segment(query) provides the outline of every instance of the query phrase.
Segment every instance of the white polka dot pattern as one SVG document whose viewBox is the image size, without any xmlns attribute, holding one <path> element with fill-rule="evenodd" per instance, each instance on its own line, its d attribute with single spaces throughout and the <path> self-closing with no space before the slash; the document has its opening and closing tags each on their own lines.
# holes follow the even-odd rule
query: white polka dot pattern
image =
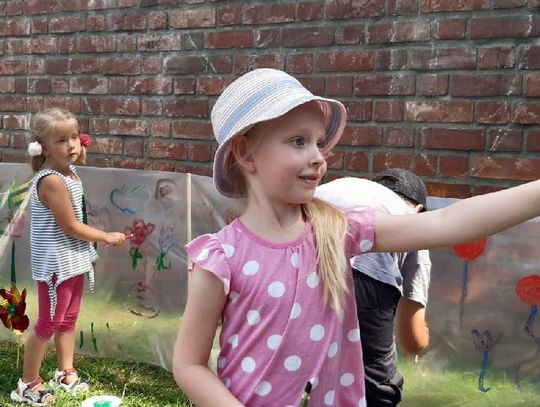
<svg viewBox="0 0 540 407">
<path fill-rule="evenodd" d="M 250 260 L 244 264 L 242 271 L 244 275 L 251 276 L 257 274 L 259 270 L 259 263 L 255 260 Z"/>
<path fill-rule="evenodd" d="M 295 268 L 299 268 L 300 265 L 299 254 L 295 252 L 295 253 L 292 254 L 291 259 L 291 265 Z"/>
<path fill-rule="evenodd" d="M 347 339 L 351 342 L 356 342 L 360 341 L 360 330 L 357 328 L 350 330 L 347 334 Z"/>
<path fill-rule="evenodd" d="M 283 296 L 285 292 L 285 286 L 282 282 L 278 281 L 273 281 L 268 287 L 268 292 L 271 297 L 275 298 L 279 298 Z"/>
<path fill-rule="evenodd" d="M 270 383 L 267 381 L 262 381 L 255 389 L 255 393 L 260 396 L 265 396 L 269 394 L 271 392 L 272 388 L 271 383 Z"/>
<path fill-rule="evenodd" d="M 247 315 L 247 321 L 249 325 L 256 325 L 261 321 L 261 317 L 260 313 L 256 310 L 250 310 Z"/>
<path fill-rule="evenodd" d="M 299 317 L 301 313 L 301 308 L 300 304 L 296 303 L 294 303 L 290 314 L 290 319 L 295 319 Z"/>
<path fill-rule="evenodd" d="M 299 356 L 295 355 L 286 358 L 284 362 L 284 367 L 289 371 L 294 371 L 298 370 L 301 366 L 302 362 L 302 360 Z"/>
<path fill-rule="evenodd" d="M 238 334 L 234 334 L 228 339 L 228 343 L 234 348 L 236 348 L 238 346 L 239 342 L 239 336 Z"/>
<path fill-rule="evenodd" d="M 329 358 L 333 358 L 337 354 L 338 350 L 338 345 L 336 342 L 332 342 L 329 347 L 328 349 L 328 353 L 327 354 Z"/>
<path fill-rule="evenodd" d="M 355 380 L 354 375 L 350 373 L 346 373 L 342 375 L 340 379 L 340 384 L 343 386 L 347 387 L 353 384 Z"/>
<path fill-rule="evenodd" d="M 203 249 L 199 254 L 196 259 L 197 262 L 203 261 L 207 259 L 209 255 L 209 250 L 207 249 Z"/>
<path fill-rule="evenodd" d="M 360 250 L 362 253 L 371 250 L 371 249 L 373 245 L 373 242 L 374 241 L 365 239 L 360 241 L 359 246 Z"/>
<path fill-rule="evenodd" d="M 324 401 L 325 405 L 330 406 L 332 406 L 334 402 L 335 395 L 335 391 L 333 390 L 331 390 L 326 393 L 324 397 Z"/>
<path fill-rule="evenodd" d="M 307 275 L 306 282 L 307 286 L 311 288 L 314 288 L 318 286 L 319 284 L 319 277 L 316 272 L 311 272 Z"/>
<path fill-rule="evenodd" d="M 268 337 L 267 341 L 267 345 L 269 349 L 274 350 L 276 350 L 279 346 L 282 340 L 282 336 L 278 334 L 275 334 Z"/>
<path fill-rule="evenodd" d="M 226 257 L 229 258 L 233 256 L 235 252 L 235 250 L 233 246 L 229 244 L 223 244 L 222 247 L 224 251 Z"/>
<path fill-rule="evenodd" d="M 325 329 L 322 325 L 318 324 L 313 326 L 310 330 L 310 337 L 313 341 L 317 342 L 323 339 L 325 334 Z"/>
<path fill-rule="evenodd" d="M 242 370 L 247 373 L 250 373 L 254 371 L 256 367 L 256 363 L 254 359 L 253 358 L 248 356 L 243 358 L 241 364 Z"/>
</svg>

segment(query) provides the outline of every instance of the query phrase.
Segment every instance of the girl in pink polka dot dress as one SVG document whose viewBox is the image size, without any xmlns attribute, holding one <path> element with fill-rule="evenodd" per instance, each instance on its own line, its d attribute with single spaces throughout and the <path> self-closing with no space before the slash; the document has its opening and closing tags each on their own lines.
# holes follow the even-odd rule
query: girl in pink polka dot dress
<svg viewBox="0 0 540 407">
<path fill-rule="evenodd" d="M 313 197 L 317 186 L 326 172 L 326 155 L 337 142 L 345 126 L 345 108 L 340 102 L 315 96 L 288 74 L 272 69 L 257 69 L 244 75 L 232 83 L 216 101 L 211 117 L 214 132 L 219 145 L 214 159 L 214 182 L 218 191 L 228 197 L 247 198 L 245 212 L 217 233 L 200 236 L 185 246 L 190 257 L 188 299 L 173 356 L 173 371 L 176 381 L 197 406 L 236 406 L 299 407 L 306 382 L 312 382 L 309 406 L 365 406 L 362 354 L 349 258 L 366 251 L 409 251 L 447 245 L 494 233 L 540 213 L 529 200 L 540 201 L 540 186 L 537 182 L 497 193 L 462 201 L 445 209 L 414 215 L 393 216 L 375 212 L 367 207 L 342 211 Z M 215 333 L 220 320 L 222 324 L 216 374 L 207 367 Z"/>
</svg>

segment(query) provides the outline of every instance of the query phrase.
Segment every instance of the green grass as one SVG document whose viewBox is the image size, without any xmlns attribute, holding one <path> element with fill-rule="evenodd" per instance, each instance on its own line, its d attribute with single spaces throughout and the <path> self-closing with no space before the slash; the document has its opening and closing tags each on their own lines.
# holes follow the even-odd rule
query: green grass
<svg viewBox="0 0 540 407">
<path fill-rule="evenodd" d="M 75 364 L 82 378 L 87 379 L 91 386 L 91 392 L 85 395 L 70 396 L 62 392 L 57 392 L 57 407 L 70 407 L 79 406 L 84 399 L 93 395 L 111 394 L 123 399 L 122 406 L 143 407 L 153 406 L 178 407 L 194 406 L 180 390 L 174 381 L 171 373 L 159 367 L 140 363 L 115 361 L 110 359 L 77 355 Z M 9 396 L 21 374 L 21 362 L 18 369 L 15 369 L 16 353 L 16 344 L 0 340 L 0 406 L 7 407 L 23 406 L 20 403 L 12 403 Z M 42 368 L 42 378 L 47 381 L 51 378 L 56 365 L 55 354 L 51 351 L 47 353 Z"/>
<path fill-rule="evenodd" d="M 536 377 L 522 377 L 520 389 L 516 386 L 512 372 L 488 370 L 484 384 L 492 389 L 487 394 L 478 390 L 478 366 L 455 362 L 447 363 L 444 367 L 421 359 L 417 365 L 403 358 L 400 362 L 400 369 L 405 378 L 405 397 L 400 407 L 490 407 L 494 406 L 517 407 L 540 406 L 540 374 Z M 79 406 L 83 399 L 92 395 L 109 394 L 123 398 L 123 406 L 144 407 L 152 406 L 177 407 L 194 406 L 175 384 L 171 373 L 159 367 L 142 363 L 129 362 L 76 354 L 76 365 L 83 378 L 88 379 L 91 385 L 91 391 L 88 395 L 73 397 L 60 392 L 56 406 L 61 407 L 70 407 Z M 10 401 L 9 394 L 14 387 L 21 373 L 21 367 L 14 369 L 16 357 L 16 344 L 0 340 L 0 406 L 10 407 L 21 406 Z M 42 375 L 45 380 L 50 379 L 56 366 L 54 353 L 49 350 L 42 367 Z"/>
</svg>

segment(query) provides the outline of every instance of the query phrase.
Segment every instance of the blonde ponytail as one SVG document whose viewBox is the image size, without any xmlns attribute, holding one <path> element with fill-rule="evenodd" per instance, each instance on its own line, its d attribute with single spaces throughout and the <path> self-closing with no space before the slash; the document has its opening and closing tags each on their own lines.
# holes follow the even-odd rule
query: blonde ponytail
<svg viewBox="0 0 540 407">
<path fill-rule="evenodd" d="M 316 246 L 318 270 L 320 276 L 324 284 L 324 291 L 323 300 L 324 304 L 329 304 L 338 312 L 342 310 L 344 306 L 347 294 L 349 290 L 347 283 L 347 260 L 344 249 L 344 241 L 347 230 L 347 223 L 345 215 L 339 210 L 331 205 L 314 197 L 310 202 L 303 205 L 303 209 L 306 216 L 312 227 Z"/>
</svg>

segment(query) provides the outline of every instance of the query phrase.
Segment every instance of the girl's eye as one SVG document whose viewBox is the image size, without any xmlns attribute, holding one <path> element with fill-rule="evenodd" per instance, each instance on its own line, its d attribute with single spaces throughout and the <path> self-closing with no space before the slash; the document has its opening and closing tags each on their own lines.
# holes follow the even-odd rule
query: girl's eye
<svg viewBox="0 0 540 407">
<path fill-rule="evenodd" d="M 293 144 L 295 144 L 297 146 L 302 146 L 306 143 L 304 143 L 304 139 L 300 137 L 295 137 L 297 138 L 292 139 Z"/>
<path fill-rule="evenodd" d="M 319 149 L 323 149 L 325 147 L 325 143 L 324 140 L 320 140 L 317 142 L 317 146 Z"/>
</svg>

